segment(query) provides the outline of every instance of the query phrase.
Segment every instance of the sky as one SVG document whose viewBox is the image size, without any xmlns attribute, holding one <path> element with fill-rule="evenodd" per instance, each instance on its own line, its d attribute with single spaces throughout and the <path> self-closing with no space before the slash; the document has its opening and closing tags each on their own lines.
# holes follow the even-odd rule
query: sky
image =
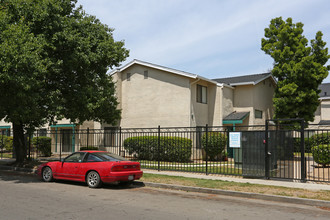
<svg viewBox="0 0 330 220">
<path fill-rule="evenodd" d="M 261 50 L 261 40 L 264 36 L 264 29 L 269 26 L 271 19 L 281 16 L 285 20 L 290 16 L 294 23 L 300 22 L 304 23 L 304 35 L 310 40 L 314 38 L 317 31 L 323 31 L 323 39 L 330 48 L 330 0 L 324 0 L 78 0 L 78 5 L 82 5 L 86 13 L 95 16 L 103 23 L 114 29 L 113 34 L 115 41 L 125 41 L 125 48 L 130 49 L 130 56 L 121 64 L 125 64 L 136 59 L 199 75 L 210 79 L 262 73 L 267 72 L 272 69 L 273 59 Z M 330 75 L 323 82 L 330 82 Z"/>
</svg>

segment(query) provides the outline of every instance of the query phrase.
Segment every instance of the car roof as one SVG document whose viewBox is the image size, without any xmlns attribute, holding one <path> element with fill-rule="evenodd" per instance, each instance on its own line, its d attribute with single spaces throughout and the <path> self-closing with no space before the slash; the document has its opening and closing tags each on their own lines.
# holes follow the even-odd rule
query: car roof
<svg viewBox="0 0 330 220">
<path fill-rule="evenodd" d="M 95 153 L 99 152 L 108 153 L 107 151 L 103 151 L 93 150 L 83 150 L 78 152 L 82 152 L 93 153 Z"/>
</svg>

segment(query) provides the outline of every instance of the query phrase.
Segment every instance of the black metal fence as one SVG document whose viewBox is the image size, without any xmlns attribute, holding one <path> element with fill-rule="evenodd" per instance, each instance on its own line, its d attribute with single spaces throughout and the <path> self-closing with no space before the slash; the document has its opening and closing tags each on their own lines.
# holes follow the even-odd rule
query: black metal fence
<svg viewBox="0 0 330 220">
<path fill-rule="evenodd" d="M 305 181 L 311 181 L 330 182 L 330 127 L 321 127 L 317 125 L 306 126 L 300 122 L 288 125 L 279 124 L 272 121 L 267 121 L 266 125 L 259 126 L 211 127 L 207 126 L 175 128 L 136 128 L 132 129 L 110 128 L 95 130 L 75 130 L 70 128 L 62 129 L 40 130 L 31 135 L 27 135 L 26 141 L 28 158 L 42 158 L 44 153 L 41 149 L 41 137 L 48 137 L 48 142 L 51 148 L 52 157 L 61 158 L 82 148 L 103 150 L 117 154 L 132 160 L 140 161 L 142 168 L 151 169 L 186 172 L 193 172 L 210 174 L 232 175 L 256 178 L 285 179 Z M 5 151 L 8 146 L 7 135 L 1 135 L 0 142 L 1 158 L 11 156 L 11 151 Z"/>
</svg>

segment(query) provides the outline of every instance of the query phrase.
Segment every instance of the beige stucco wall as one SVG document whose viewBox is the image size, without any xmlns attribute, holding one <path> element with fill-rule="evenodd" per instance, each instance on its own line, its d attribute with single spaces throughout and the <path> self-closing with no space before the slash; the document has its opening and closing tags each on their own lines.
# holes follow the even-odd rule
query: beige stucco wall
<svg viewBox="0 0 330 220">
<path fill-rule="evenodd" d="M 249 122 L 250 125 L 262 125 L 265 123 L 265 119 L 272 119 L 274 112 L 272 100 L 274 94 L 275 86 L 274 82 L 269 78 L 255 85 L 244 85 L 235 87 L 234 96 L 234 109 L 237 111 L 250 111 Z M 263 112 L 263 115 L 261 119 L 255 118 L 254 111 L 259 110 Z"/>
<path fill-rule="evenodd" d="M 120 90 L 118 97 L 122 111 L 122 118 L 120 124 L 121 127 L 128 128 L 128 127 L 135 128 L 156 127 L 159 125 L 163 127 L 171 126 L 190 126 L 190 82 L 189 78 L 151 68 L 139 65 L 133 65 L 122 72 L 117 79 L 121 78 L 121 85 L 117 85 L 117 89 Z M 148 78 L 144 79 L 144 71 L 148 70 Z M 127 73 L 131 73 L 130 81 L 127 81 Z"/>
<path fill-rule="evenodd" d="M 320 109 L 321 113 L 321 120 L 330 120 L 330 100 L 322 100 L 321 105 L 320 103 L 321 111 Z"/>
<path fill-rule="evenodd" d="M 216 85 L 217 84 L 211 83 L 200 79 L 198 80 L 190 80 L 191 100 L 191 104 L 190 125 L 191 127 L 200 126 L 204 126 L 207 124 L 210 126 L 218 126 L 222 125 L 221 104 L 221 87 Z M 197 102 L 197 85 L 205 86 L 207 89 L 207 103 L 201 103 Z"/>
<path fill-rule="evenodd" d="M 314 116 L 314 122 L 313 120 L 312 124 L 318 124 L 321 120 L 321 104 L 320 104 L 317 109 L 315 113 L 314 114 L 315 118 Z"/>
<path fill-rule="evenodd" d="M 221 102 L 222 108 L 222 116 L 225 117 L 227 116 L 234 111 L 233 104 L 234 106 L 234 93 L 235 89 L 227 87 L 224 86 L 222 90 L 222 104 Z"/>
<path fill-rule="evenodd" d="M 207 82 L 199 80 L 198 82 L 192 84 L 191 87 L 191 96 L 192 118 L 191 126 L 204 126 L 209 123 L 208 115 L 210 99 L 211 94 L 210 89 Z M 207 88 L 207 103 L 198 103 L 197 100 L 197 85 L 206 86 Z"/>
<path fill-rule="evenodd" d="M 254 111 L 253 111 L 251 116 L 253 117 L 255 126 L 256 125 L 262 125 L 264 124 L 266 119 L 272 119 L 274 114 L 273 102 L 272 100 L 274 95 L 275 87 L 273 81 L 269 78 L 255 85 L 253 97 L 253 104 L 254 110 L 260 110 L 263 112 L 262 119 L 256 119 L 254 115 Z"/>
<path fill-rule="evenodd" d="M 119 103 L 118 104 L 117 108 L 120 109 L 122 109 L 121 101 L 122 93 L 122 82 L 121 73 L 119 72 L 114 73 L 111 77 L 112 77 L 112 80 L 115 84 L 115 94 Z"/>
<path fill-rule="evenodd" d="M 0 126 L 11 126 L 11 123 L 8 123 L 6 122 L 2 119 L 0 122 Z"/>
<path fill-rule="evenodd" d="M 210 97 L 209 112 L 208 111 L 209 117 L 209 124 L 213 126 L 221 126 L 222 124 L 222 110 L 221 106 L 222 96 L 222 87 L 215 85 L 211 85 L 213 86 L 210 86 L 211 93 Z"/>
</svg>

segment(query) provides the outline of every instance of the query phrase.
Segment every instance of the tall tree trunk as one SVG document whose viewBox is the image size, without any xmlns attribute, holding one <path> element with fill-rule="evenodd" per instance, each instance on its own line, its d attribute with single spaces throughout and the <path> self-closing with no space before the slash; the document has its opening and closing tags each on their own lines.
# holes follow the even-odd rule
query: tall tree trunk
<svg viewBox="0 0 330 220">
<path fill-rule="evenodd" d="M 16 155 L 16 162 L 18 163 L 22 163 L 26 158 L 26 148 L 24 138 L 24 128 L 22 123 L 14 122 L 13 123 L 13 143 Z"/>
</svg>

